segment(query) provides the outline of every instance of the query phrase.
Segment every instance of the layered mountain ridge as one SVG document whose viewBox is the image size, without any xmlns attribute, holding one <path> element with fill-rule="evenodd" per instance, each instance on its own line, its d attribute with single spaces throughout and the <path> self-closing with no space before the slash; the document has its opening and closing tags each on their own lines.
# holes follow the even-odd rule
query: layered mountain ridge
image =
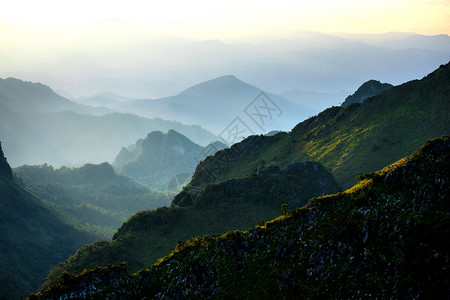
<svg viewBox="0 0 450 300">
<path fill-rule="evenodd" d="M 46 280 L 46 285 L 56 280 L 63 272 L 78 273 L 90 268 L 121 262 L 127 262 L 130 272 L 135 272 L 142 268 L 154 263 L 162 256 L 169 254 L 178 241 L 185 240 L 201 235 L 222 232 L 235 229 L 245 229 L 257 223 L 274 218 L 279 215 L 282 204 L 286 204 L 290 207 L 297 207 L 305 204 L 308 199 L 314 196 L 336 192 L 340 190 L 335 180 L 320 164 L 313 162 L 302 162 L 293 164 L 282 170 L 272 167 L 253 173 L 247 177 L 238 179 L 232 179 L 216 184 L 210 185 L 195 195 L 182 193 L 175 198 L 171 207 L 164 207 L 156 210 L 139 212 L 132 217 L 119 228 L 111 242 L 98 242 L 82 248 L 70 258 L 53 269 Z"/>
<path fill-rule="evenodd" d="M 279 133 L 273 136 L 253 136 L 204 160 L 197 168 L 190 185 L 196 188 L 201 188 L 212 182 L 217 182 L 229 178 L 245 176 L 256 168 L 273 165 L 283 167 L 296 161 L 312 160 L 320 162 L 329 169 L 343 188 L 350 188 L 355 182 L 358 174 L 372 172 L 403 157 L 430 139 L 450 132 L 450 87 L 450 63 L 442 66 L 422 79 L 408 82 L 385 91 L 381 94 L 367 99 L 364 103 L 356 103 L 343 107 L 332 107 L 298 124 L 288 133 Z"/>
<path fill-rule="evenodd" d="M 91 107 L 73 102 L 57 94 L 49 87 L 39 83 L 32 83 L 12 78 L 0 79 L 0 138 L 4 144 L 3 148 L 11 165 L 15 167 L 26 164 L 41 164 L 46 163 L 56 166 L 79 166 L 88 163 L 100 163 L 104 161 L 113 161 L 115 156 L 122 146 L 132 143 L 150 131 L 158 130 L 166 132 L 170 129 L 174 129 L 187 136 L 195 142 L 204 146 L 219 138 L 198 125 L 186 125 L 176 121 L 169 121 L 158 118 L 149 119 L 128 114 L 113 112 L 108 109 Z"/>
<path fill-rule="evenodd" d="M 179 243 L 173 252 L 150 267 L 132 275 L 126 273 L 126 266 L 120 265 L 86 271 L 78 276 L 66 275 L 50 287 L 29 298 L 42 299 L 64 297 L 118 297 L 126 299 L 148 297 L 165 299 L 182 298 L 236 298 L 246 295 L 250 298 L 268 297 L 272 298 L 325 297 L 347 298 L 364 297 L 434 298 L 449 294 L 450 272 L 447 266 L 450 254 L 447 246 L 450 242 L 447 232 L 450 227 L 450 207 L 448 202 L 450 187 L 450 140 L 448 136 L 431 140 L 413 154 L 375 173 L 361 177 L 359 184 L 342 193 L 314 198 L 305 206 L 284 214 L 276 219 L 246 231 L 232 231 L 222 235 L 209 235 Z"/>
</svg>

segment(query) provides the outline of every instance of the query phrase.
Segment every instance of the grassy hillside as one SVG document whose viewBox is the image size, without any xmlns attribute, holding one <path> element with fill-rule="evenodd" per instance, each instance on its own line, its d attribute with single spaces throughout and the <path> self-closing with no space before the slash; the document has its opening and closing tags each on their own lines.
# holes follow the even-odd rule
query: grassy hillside
<svg viewBox="0 0 450 300">
<path fill-rule="evenodd" d="M 196 188 L 205 186 L 210 183 L 244 176 L 256 168 L 272 165 L 283 167 L 293 162 L 309 160 L 321 162 L 335 177 L 342 187 L 347 188 L 356 183 L 357 174 L 372 172 L 407 155 L 431 138 L 450 133 L 450 63 L 441 67 L 421 80 L 415 80 L 392 88 L 377 96 L 368 99 L 362 104 L 354 104 L 344 107 L 333 107 L 299 124 L 289 133 L 280 133 L 270 137 L 258 136 L 250 137 L 228 149 L 217 153 L 198 166 L 190 185 Z"/>
<path fill-rule="evenodd" d="M 86 231 L 82 226 L 64 216 L 25 190 L 14 181 L 11 175 L 11 170 L 4 157 L 0 145 L 0 207 L 2 214 L 0 221 L 0 267 L 2 271 L 0 275 L 0 299 L 17 299 L 21 296 L 25 296 L 38 288 L 41 280 L 52 266 L 65 259 L 80 247 L 88 243 L 105 238 L 94 233 Z"/>
<path fill-rule="evenodd" d="M 136 182 L 128 177 L 116 174 L 111 165 L 104 163 L 99 165 L 87 164 L 79 168 L 70 168 L 64 167 L 56 169 L 49 165 L 31 166 L 22 166 L 14 169 L 14 175 L 28 189 L 48 204 L 69 216 L 70 216 L 85 224 L 92 225 L 109 232 L 110 237 L 119 226 L 131 216 L 141 210 L 153 209 L 170 204 L 170 200 L 167 195 L 153 190 Z"/>
<path fill-rule="evenodd" d="M 292 164 L 284 169 L 268 168 L 252 174 L 244 178 L 231 180 L 218 184 L 210 185 L 195 195 L 182 193 L 173 201 L 179 205 L 168 208 L 162 208 L 152 211 L 144 211 L 137 214 L 124 223 L 114 236 L 111 242 L 100 242 L 84 247 L 65 262 L 55 267 L 47 278 L 46 283 L 54 281 L 65 271 L 72 273 L 78 273 L 89 267 L 105 266 L 111 263 L 127 262 L 130 271 L 135 272 L 156 262 L 158 258 L 167 255 L 176 246 L 178 241 L 186 240 L 200 235 L 223 232 L 235 229 L 245 229 L 256 224 L 269 220 L 279 215 L 283 203 L 292 208 L 304 205 L 308 199 L 314 196 L 340 191 L 335 180 L 320 164 L 312 162 Z"/>
<path fill-rule="evenodd" d="M 426 299 L 447 298 L 450 294 L 450 271 L 448 267 L 450 235 L 449 199 L 450 185 L 450 140 L 447 136 L 429 142 L 415 153 L 375 173 L 361 177 L 359 184 L 342 193 L 314 198 L 307 205 L 247 231 L 232 231 L 222 235 L 201 237 L 179 244 L 170 255 L 160 260 L 154 265 L 136 274 L 128 275 L 124 265 L 93 269 L 77 276 L 66 275 L 49 288 L 34 295 L 29 299 L 56 299 L 60 297 L 125 298 L 143 298 L 175 299 L 192 298 L 250 299 L 303 298 L 422 298 Z"/>
</svg>

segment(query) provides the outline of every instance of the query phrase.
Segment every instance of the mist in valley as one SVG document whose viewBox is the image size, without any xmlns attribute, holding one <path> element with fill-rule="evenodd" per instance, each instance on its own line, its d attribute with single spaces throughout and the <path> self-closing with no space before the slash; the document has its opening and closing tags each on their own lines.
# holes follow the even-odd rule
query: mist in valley
<svg viewBox="0 0 450 300">
<path fill-rule="evenodd" d="M 0 10 L 0 204 L 6 217 L 1 219 L 0 257 L 0 298 L 16 298 L 50 286 L 58 280 L 72 280 L 68 274 L 120 262 L 128 263 L 128 272 L 134 272 L 153 264 L 176 248 L 181 253 L 188 246 L 183 241 L 202 235 L 254 228 L 267 230 L 266 222 L 282 214 L 281 219 L 288 220 L 295 209 L 308 203 L 311 198 L 344 191 L 361 179 L 409 154 L 431 138 L 448 133 L 448 81 L 450 54 L 450 37 L 447 1 L 328 1 L 231 1 L 221 4 L 201 0 L 152 3 L 136 0 L 121 4 L 104 1 L 61 1 L 46 0 L 37 2 L 13 1 Z"/>
</svg>

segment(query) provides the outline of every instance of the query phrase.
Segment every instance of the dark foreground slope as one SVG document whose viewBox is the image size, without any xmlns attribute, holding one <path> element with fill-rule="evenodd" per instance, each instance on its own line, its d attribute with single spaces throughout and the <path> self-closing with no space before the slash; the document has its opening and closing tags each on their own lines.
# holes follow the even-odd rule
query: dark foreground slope
<svg viewBox="0 0 450 300">
<path fill-rule="evenodd" d="M 139 212 L 122 225 L 114 236 L 112 242 L 99 242 L 83 247 L 66 261 L 53 268 L 46 280 L 45 284 L 51 283 L 59 278 L 64 271 L 71 273 L 78 273 L 84 270 L 113 263 L 126 262 L 130 272 L 135 272 L 156 262 L 158 258 L 168 255 L 176 245 L 178 241 L 182 241 L 206 234 L 221 233 L 231 230 L 240 229 L 244 230 L 259 222 L 263 224 L 265 220 L 271 220 L 280 214 L 280 208 L 282 204 L 287 204 L 291 207 L 302 206 L 312 197 L 336 192 L 340 190 L 335 180 L 320 164 L 312 162 L 305 162 L 293 164 L 282 170 L 276 167 L 269 168 L 240 179 L 233 179 L 217 184 L 210 185 L 195 195 L 191 194 L 181 193 L 174 201 L 178 206 L 160 208 L 156 210 Z"/>
<path fill-rule="evenodd" d="M 74 223 L 25 190 L 13 181 L 11 169 L 6 160 L 0 147 L 0 209 L 1 213 L 0 224 L 0 299 L 18 299 L 21 295 L 25 296 L 38 288 L 41 280 L 52 266 L 65 259 L 77 249 L 86 244 L 102 238 L 102 237 L 74 228 Z"/>
<path fill-rule="evenodd" d="M 212 182 L 219 182 L 225 179 L 242 177 L 260 166 L 278 165 L 282 167 L 296 161 L 312 160 L 320 162 L 332 173 L 343 188 L 348 188 L 355 184 L 357 174 L 373 172 L 411 153 L 422 145 L 429 139 L 450 133 L 450 64 L 446 64 L 422 79 L 408 82 L 385 91 L 380 95 L 367 99 L 361 104 L 357 103 L 344 107 L 333 107 L 299 124 L 289 133 L 280 133 L 274 136 L 253 136 L 207 159 L 198 166 L 190 186 L 202 187 Z"/>
<path fill-rule="evenodd" d="M 108 298 L 118 297 L 125 299 L 148 297 L 170 299 L 197 298 L 337 298 L 419 298 L 436 299 L 450 296 L 450 270 L 448 266 L 450 237 L 450 140 L 448 136 L 430 141 L 415 153 L 378 172 L 363 177 L 359 184 L 342 193 L 314 198 L 305 206 L 267 223 L 244 232 L 234 231 L 218 236 L 207 236 L 180 243 L 172 253 L 154 265 L 134 275 L 128 275 L 124 266 L 101 268 L 85 272 L 77 277 L 67 275 L 48 289 L 30 297 L 41 299 L 55 299 L 73 297 Z"/>
</svg>

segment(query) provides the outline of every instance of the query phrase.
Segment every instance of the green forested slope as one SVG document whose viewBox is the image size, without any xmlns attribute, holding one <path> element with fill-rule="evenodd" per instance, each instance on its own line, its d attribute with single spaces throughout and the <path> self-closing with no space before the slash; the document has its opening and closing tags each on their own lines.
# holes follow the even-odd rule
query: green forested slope
<svg viewBox="0 0 450 300">
<path fill-rule="evenodd" d="M 356 183 L 357 174 L 372 172 L 409 154 L 429 139 L 450 133 L 450 64 L 445 64 L 421 80 L 415 80 L 392 88 L 375 97 L 369 98 L 362 104 L 354 104 L 344 107 L 333 107 L 299 124 L 289 133 L 280 133 L 273 136 L 253 136 L 207 159 L 198 166 L 190 185 L 196 188 L 203 187 L 212 182 L 219 182 L 233 177 L 238 178 L 244 176 L 255 169 L 271 165 L 285 166 L 296 161 L 312 160 L 320 162 L 332 173 L 343 188 L 348 188 Z"/>
<path fill-rule="evenodd" d="M 139 212 L 122 225 L 114 236 L 112 242 L 98 242 L 82 248 L 65 262 L 55 267 L 46 280 L 47 284 L 57 279 L 65 271 L 72 273 L 78 273 L 89 267 L 105 266 L 111 263 L 127 262 L 130 272 L 135 272 L 156 262 L 157 259 L 170 253 L 177 243 L 200 235 L 224 232 L 235 229 L 245 229 L 256 224 L 269 220 L 279 215 L 282 204 L 287 204 L 292 208 L 304 205 L 308 199 L 314 196 L 336 192 L 340 190 L 334 178 L 319 164 L 311 162 L 293 164 L 284 169 L 268 168 L 240 179 L 234 179 L 209 186 L 195 195 L 182 193 L 173 201 L 179 205 L 168 208 L 160 208 L 156 210 Z"/>
<path fill-rule="evenodd" d="M 49 165 L 21 166 L 13 170 L 14 175 L 28 189 L 49 205 L 87 225 L 97 227 L 101 230 L 109 231 L 111 235 L 123 222 L 135 213 L 141 210 L 153 209 L 169 204 L 170 200 L 167 195 L 153 190 L 136 182 L 128 177 L 116 174 L 112 166 L 106 163 L 96 165 L 87 164 L 79 168 L 71 168 L 63 167 L 56 169 Z"/>
<path fill-rule="evenodd" d="M 177 299 L 194 298 L 247 299 L 306 298 L 386 298 L 427 299 L 448 298 L 450 294 L 450 271 L 448 267 L 450 236 L 450 194 L 450 140 L 448 136 L 429 142 L 415 153 L 373 174 L 364 176 L 358 185 L 342 193 L 313 198 L 307 205 L 247 231 L 232 231 L 222 235 L 201 237 L 179 244 L 171 254 L 152 266 L 136 274 L 130 275 L 126 273 L 126 267 L 120 266 L 93 269 L 77 276 L 66 275 L 48 289 L 30 297 L 30 299 L 57 299 L 61 297 L 118 298 L 129 299 L 140 298 Z"/>
<path fill-rule="evenodd" d="M 49 269 L 60 261 L 65 259 L 80 247 L 88 243 L 104 238 L 94 233 L 87 232 L 78 224 L 64 216 L 25 190 L 13 180 L 11 170 L 4 156 L 0 145 L 0 209 L 2 213 L 0 220 L 0 267 L 2 271 L 0 275 L 0 299 L 18 299 L 21 295 L 24 296 L 37 289 L 42 279 L 47 273 Z"/>
</svg>

